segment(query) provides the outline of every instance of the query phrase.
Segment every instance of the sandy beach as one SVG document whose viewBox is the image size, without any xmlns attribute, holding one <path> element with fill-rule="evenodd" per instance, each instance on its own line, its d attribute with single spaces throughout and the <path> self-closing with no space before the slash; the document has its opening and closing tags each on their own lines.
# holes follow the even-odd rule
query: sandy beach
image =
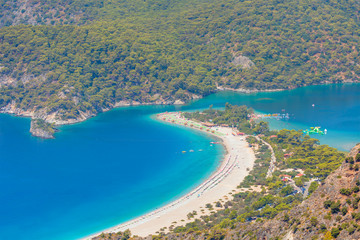
<svg viewBox="0 0 360 240">
<path fill-rule="evenodd" d="M 209 178 L 186 195 L 156 210 L 122 224 L 116 226 L 105 230 L 99 233 L 89 236 L 83 239 L 89 239 L 101 233 L 117 232 L 129 229 L 135 235 L 144 237 L 150 234 L 156 234 L 162 228 L 166 233 L 170 226 L 174 227 L 183 225 L 194 220 L 194 218 L 188 219 L 187 215 L 191 212 L 196 211 L 195 219 L 203 215 L 208 215 L 211 211 L 204 206 L 209 203 L 213 205 L 215 210 L 215 202 L 219 201 L 223 203 L 232 198 L 231 195 L 239 191 L 237 187 L 248 173 L 253 166 L 255 159 L 254 153 L 245 140 L 245 136 L 236 135 L 231 127 L 206 127 L 196 122 L 190 121 L 181 117 L 180 113 L 164 113 L 156 115 L 159 120 L 168 122 L 172 124 L 184 125 L 216 136 L 222 140 L 222 142 L 216 142 L 212 144 L 218 144 L 222 143 L 225 147 L 227 153 L 217 169 Z"/>
</svg>

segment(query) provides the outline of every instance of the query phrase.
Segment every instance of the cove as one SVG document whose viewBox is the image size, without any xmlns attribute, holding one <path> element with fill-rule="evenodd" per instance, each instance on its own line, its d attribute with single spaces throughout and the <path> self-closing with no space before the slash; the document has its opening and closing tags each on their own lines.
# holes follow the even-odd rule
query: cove
<svg viewBox="0 0 360 240">
<path fill-rule="evenodd" d="M 360 141 L 360 84 L 356 83 L 350 83 L 348 84 L 339 84 L 323 85 L 304 87 L 288 91 L 272 92 L 264 92 L 248 94 L 232 92 L 221 92 L 195 103 L 190 107 L 194 108 L 198 107 L 201 108 L 206 107 L 204 102 L 211 103 L 216 107 L 223 107 L 226 102 L 233 104 L 244 105 L 250 106 L 259 112 L 268 113 L 283 113 L 283 111 L 290 114 L 290 119 L 286 121 L 273 120 L 269 120 L 271 129 L 307 129 L 314 126 L 318 126 L 328 130 L 328 135 L 310 135 L 319 139 L 322 144 L 327 144 L 340 150 L 348 151 Z"/>
<path fill-rule="evenodd" d="M 30 120 L 2 114 L 0 118 L 0 209 L 0 239 L 43 239 L 76 239 L 115 225 L 155 209 L 185 193 L 197 185 L 214 171 L 224 151 L 220 145 L 210 146 L 211 137 L 195 131 L 155 121 L 152 116 L 157 113 L 166 111 L 193 110 L 206 108 L 210 105 L 223 108 L 225 103 L 247 105 L 260 112 L 271 113 L 281 112 L 284 108 L 292 117 L 287 121 L 270 121 L 273 128 L 288 128 L 301 129 L 317 125 L 328 130 L 328 135 L 320 136 L 320 141 L 343 150 L 348 150 L 360 140 L 360 84 L 338 84 L 301 88 L 289 91 L 246 94 L 231 92 L 220 92 L 184 106 L 146 106 L 119 108 L 99 115 L 82 123 L 61 127 L 54 140 L 42 140 L 30 136 L 29 129 Z"/>
</svg>

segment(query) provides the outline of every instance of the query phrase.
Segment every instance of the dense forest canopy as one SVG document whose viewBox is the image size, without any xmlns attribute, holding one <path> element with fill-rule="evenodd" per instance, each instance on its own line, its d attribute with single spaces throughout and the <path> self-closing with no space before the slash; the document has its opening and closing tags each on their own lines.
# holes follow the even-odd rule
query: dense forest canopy
<svg viewBox="0 0 360 240">
<path fill-rule="evenodd" d="M 0 109 L 11 103 L 21 110 L 42 111 L 48 114 L 55 113 L 59 118 L 66 119 L 77 118 L 81 112 L 97 113 L 114 106 L 117 101 L 136 101 L 142 103 L 171 103 L 177 100 L 186 101 L 198 96 L 204 96 L 214 92 L 220 87 L 256 89 L 267 89 L 290 88 L 327 82 L 358 81 L 360 72 L 358 56 L 359 48 L 359 2 L 352 0 L 335 1 L 281 0 L 234 1 L 206 0 L 134 0 L 81 1 L 77 0 L 56 1 L 52 0 L 12 1 L 0 0 Z"/>
</svg>

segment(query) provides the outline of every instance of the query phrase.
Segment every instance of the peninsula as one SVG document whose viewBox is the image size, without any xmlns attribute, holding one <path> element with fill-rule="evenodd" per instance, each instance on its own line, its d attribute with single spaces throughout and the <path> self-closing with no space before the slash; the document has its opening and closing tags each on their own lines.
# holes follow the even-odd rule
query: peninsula
<svg viewBox="0 0 360 240">
<path fill-rule="evenodd" d="M 326 145 L 319 145 L 318 140 L 311 138 L 300 131 L 290 130 L 270 131 L 266 122 L 252 119 L 252 110 L 245 107 L 226 104 L 225 110 L 215 110 L 211 108 L 200 112 L 168 113 L 157 115 L 162 120 L 174 124 L 179 124 L 211 133 L 222 138 L 229 152 L 218 171 L 198 188 L 171 204 L 127 223 L 108 230 L 93 239 L 112 239 L 118 237 L 129 238 L 134 234 L 133 239 L 143 239 L 149 234 L 159 239 L 202 239 L 206 238 L 215 239 L 249 239 L 264 238 L 267 232 L 275 238 L 282 234 L 280 239 L 291 239 L 292 235 L 302 240 L 302 236 L 315 235 L 307 228 L 312 228 L 317 235 L 337 237 L 341 230 L 345 230 L 343 236 L 348 236 L 345 231 L 353 235 L 355 227 L 350 227 L 350 220 L 347 205 L 340 209 L 341 202 L 329 201 L 324 200 L 326 195 L 334 200 L 333 193 L 326 192 L 326 188 L 318 186 L 329 183 L 328 177 L 334 179 L 332 172 L 338 168 L 344 160 L 348 163 L 346 169 L 350 168 L 350 172 L 359 171 L 359 166 L 354 161 L 360 161 L 360 154 L 358 148 L 351 152 L 352 157 L 345 158 L 345 154 Z M 238 169 L 240 174 L 234 178 L 234 185 L 226 185 L 227 178 L 216 184 L 212 182 L 230 162 L 234 154 L 240 156 L 250 150 L 247 160 L 251 160 L 249 172 L 243 171 L 242 167 L 246 167 L 242 161 L 234 162 L 240 168 L 230 171 L 232 164 L 227 171 L 230 180 Z M 324 201 L 324 207 L 334 209 L 333 215 L 339 212 L 347 216 L 347 224 L 337 224 L 331 221 L 332 216 L 324 216 L 325 221 L 314 216 L 320 212 L 318 201 Z M 359 186 L 346 189 L 339 189 L 340 194 L 349 196 L 353 193 L 359 192 Z M 203 186 L 211 190 L 207 193 L 200 194 Z M 306 213 L 313 216 L 309 227 Z M 290 230 L 300 225 L 304 227 L 296 232 Z M 201 196 L 206 196 L 207 201 L 201 202 Z M 356 197 L 353 207 L 357 208 L 358 201 Z M 207 183 L 216 185 L 212 190 Z M 293 214 L 299 208 L 302 213 Z M 336 220 L 340 221 L 342 217 L 336 215 Z M 222 195 L 230 189 L 229 195 Z M 187 202 L 193 207 L 187 208 Z M 217 193 L 212 199 L 212 192 Z M 310 211 L 313 207 L 317 212 Z M 353 219 L 358 216 L 353 213 Z M 286 227 L 282 229 L 283 221 Z M 322 191 L 321 198 L 318 191 Z M 308 202 L 309 195 L 312 202 Z M 299 221 L 296 216 L 302 217 Z"/>
</svg>

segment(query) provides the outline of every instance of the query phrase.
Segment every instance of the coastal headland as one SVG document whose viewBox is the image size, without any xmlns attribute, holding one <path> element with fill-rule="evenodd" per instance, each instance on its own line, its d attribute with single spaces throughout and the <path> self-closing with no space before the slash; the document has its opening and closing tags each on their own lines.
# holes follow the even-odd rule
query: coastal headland
<svg viewBox="0 0 360 240">
<path fill-rule="evenodd" d="M 47 113 L 45 109 L 38 110 L 32 109 L 22 109 L 17 107 L 15 101 L 13 101 L 4 107 L 0 108 L 0 113 L 10 114 L 12 115 L 31 118 L 31 122 L 30 132 L 33 136 L 43 138 L 54 138 L 54 131 L 47 131 L 50 130 L 46 127 L 39 126 L 34 122 L 41 120 L 44 124 L 42 125 L 49 125 L 57 126 L 73 124 L 85 121 L 90 118 L 96 116 L 98 113 L 87 111 L 79 111 L 80 115 L 75 118 L 67 119 L 62 119 L 61 115 L 57 112 Z M 176 99 L 172 101 L 160 99 L 153 102 L 124 101 L 120 101 L 110 105 L 108 108 L 102 108 L 100 112 L 106 112 L 112 109 L 120 107 L 138 106 L 155 105 L 182 105 L 186 103 L 180 99 Z M 191 96 L 191 100 L 199 99 L 202 97 L 197 95 L 193 94 Z"/>
<path fill-rule="evenodd" d="M 102 109 L 97 113 L 89 111 L 79 111 L 79 115 L 75 118 L 63 119 L 60 113 L 57 111 L 50 113 L 47 112 L 45 108 L 39 110 L 35 108 L 31 109 L 23 109 L 18 107 L 15 101 L 12 101 L 4 107 L 0 107 L 0 113 L 12 114 L 12 115 L 31 118 L 32 122 L 34 122 L 37 120 L 41 120 L 45 122 L 43 123 L 51 124 L 56 127 L 58 126 L 65 125 L 73 124 L 85 121 L 90 118 L 95 117 L 98 113 L 106 112 L 112 109 L 120 107 L 136 106 L 157 105 L 183 105 L 187 102 L 180 99 L 166 100 L 159 96 L 153 96 L 153 98 L 158 100 L 154 101 L 144 102 L 125 100 L 118 101 L 111 104 L 107 107 Z M 30 128 L 30 132 L 33 136 L 43 138 L 54 138 L 54 131 L 48 131 L 48 128 L 40 127 L 33 123 Z M 286 89 L 272 89 L 268 90 L 239 88 L 237 89 L 218 86 L 215 92 L 220 91 L 230 91 L 246 93 L 271 92 L 283 91 Z M 189 100 L 195 100 L 200 99 L 205 96 L 193 94 L 189 95 Z"/>
<path fill-rule="evenodd" d="M 246 136 L 234 134 L 235 132 L 231 127 L 206 126 L 201 123 L 186 119 L 178 112 L 171 113 L 163 113 L 156 116 L 158 120 L 199 130 L 215 136 L 221 140 L 221 142 L 212 142 L 208 144 L 223 144 L 226 150 L 226 154 L 219 165 L 216 171 L 206 180 L 187 194 L 168 204 L 151 212 L 124 223 L 102 231 L 104 233 L 117 232 L 129 229 L 135 235 L 144 237 L 150 234 L 155 234 L 162 228 L 165 232 L 172 228 L 183 225 L 195 219 L 190 219 L 186 216 L 190 213 L 196 213 L 194 218 L 197 218 L 203 215 L 207 215 L 211 212 L 206 206 L 208 203 L 214 205 L 214 202 L 220 201 L 225 202 L 232 197 L 230 196 L 240 190 L 237 187 L 248 173 L 248 171 L 254 166 L 255 156 L 253 151 L 245 140 Z M 89 239 L 101 233 L 96 233 L 83 239 Z"/>
</svg>

